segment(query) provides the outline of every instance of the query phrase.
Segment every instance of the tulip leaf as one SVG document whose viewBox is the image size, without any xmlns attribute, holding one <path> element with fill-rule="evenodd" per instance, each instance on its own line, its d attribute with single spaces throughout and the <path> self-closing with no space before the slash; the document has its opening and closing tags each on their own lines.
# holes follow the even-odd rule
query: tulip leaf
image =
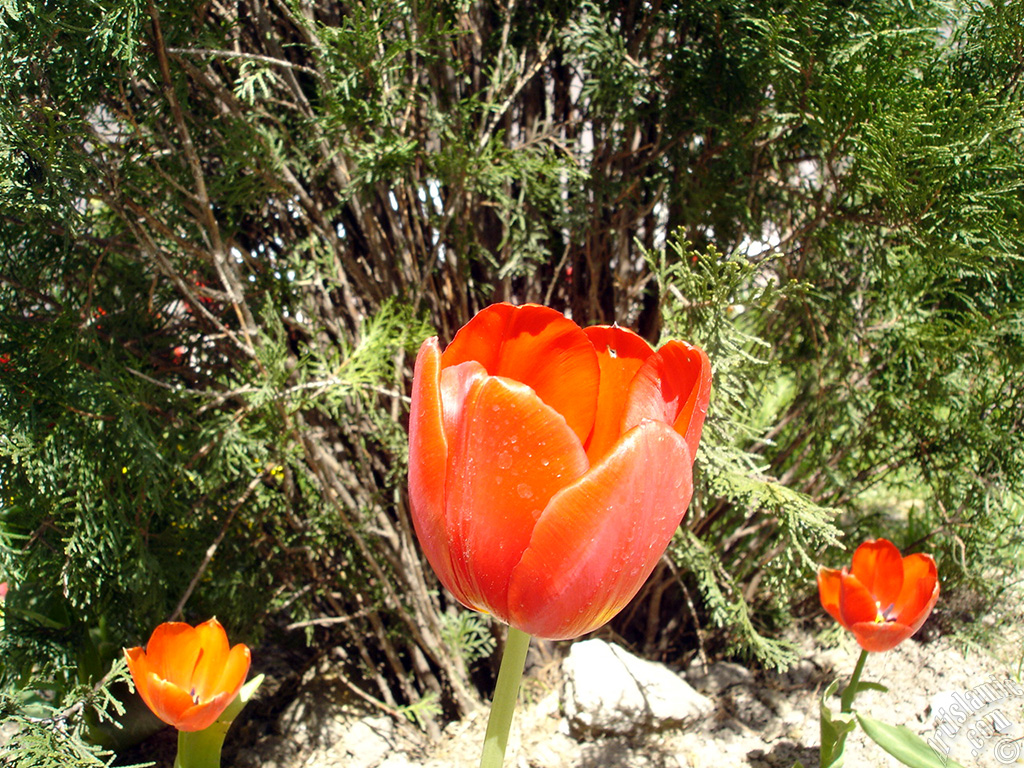
<svg viewBox="0 0 1024 768">
<path fill-rule="evenodd" d="M 830 684 L 822 694 L 820 702 L 820 755 L 819 762 L 820 768 L 839 768 L 843 765 L 845 744 L 846 738 L 856 727 L 853 715 L 848 713 L 833 713 L 826 703 L 836 692 L 839 684 L 838 678 Z"/>
<path fill-rule="evenodd" d="M 265 674 L 261 674 L 244 684 L 235 698 L 218 719 L 219 723 L 230 724 L 235 719 L 245 705 L 251 699 L 262 682 Z"/>
<path fill-rule="evenodd" d="M 957 762 L 938 755 L 927 743 L 905 726 L 892 726 L 864 715 L 856 714 L 857 719 L 867 735 L 884 750 L 905 765 L 915 768 L 963 768 Z"/>
<path fill-rule="evenodd" d="M 261 673 L 245 684 L 243 686 L 240 690 L 238 696 L 243 704 L 248 702 L 252 698 L 256 691 L 264 680 L 265 675 Z"/>
<path fill-rule="evenodd" d="M 858 693 L 870 690 L 885 693 L 889 690 L 885 685 L 874 682 L 859 682 L 854 685 L 855 693 Z"/>
</svg>

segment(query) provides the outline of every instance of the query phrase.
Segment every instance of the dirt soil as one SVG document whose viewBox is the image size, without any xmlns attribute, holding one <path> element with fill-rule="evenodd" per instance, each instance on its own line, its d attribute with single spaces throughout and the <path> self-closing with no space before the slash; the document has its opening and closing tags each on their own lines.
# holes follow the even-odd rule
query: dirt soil
<svg viewBox="0 0 1024 768">
<path fill-rule="evenodd" d="M 846 634 L 837 647 L 822 648 L 809 633 L 800 640 L 801 660 L 785 674 L 755 671 L 734 663 L 694 664 L 680 672 L 696 689 L 716 702 L 713 715 L 683 729 L 676 728 L 625 737 L 572 738 L 560 710 L 561 677 L 557 660 L 535 665 L 524 681 L 505 763 L 508 768 L 721 768 L 727 767 L 790 768 L 798 761 L 808 768 L 819 765 L 819 697 L 832 680 L 850 675 L 860 650 Z M 435 739 L 358 704 L 326 663 L 300 680 L 290 703 L 269 720 L 256 716 L 237 724 L 225 752 L 224 764 L 249 768 L 469 768 L 478 764 L 487 713 L 484 707 L 448 727 Z M 906 726 L 925 739 L 935 739 L 937 710 L 993 681 L 1020 680 L 1024 643 L 1024 625 L 1016 608 L 1017 623 L 997 632 L 994 648 L 965 650 L 954 638 L 926 630 L 891 652 L 869 656 L 863 679 L 885 684 L 888 692 L 868 691 L 857 697 L 856 710 L 889 724 Z M 967 768 L 1024 765 L 1024 688 L 1021 695 L 1003 695 L 961 723 L 947 725 L 941 744 L 949 744 L 949 757 Z M 846 766 L 900 766 L 858 730 L 848 740 Z M 149 741 L 134 757 L 172 765 L 174 749 L 173 730 Z M 270 679 L 267 685 L 270 692 L 281 682 Z"/>
</svg>

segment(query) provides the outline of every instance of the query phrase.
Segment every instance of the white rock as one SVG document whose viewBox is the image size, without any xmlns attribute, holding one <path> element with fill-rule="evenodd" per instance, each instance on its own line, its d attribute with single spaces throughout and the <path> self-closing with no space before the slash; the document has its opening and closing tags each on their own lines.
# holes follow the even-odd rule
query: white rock
<svg viewBox="0 0 1024 768">
<path fill-rule="evenodd" d="M 603 733 L 625 735 L 689 723 L 713 710 L 713 702 L 698 693 L 679 676 L 663 665 L 638 658 L 619 647 L 600 640 L 589 640 L 574 644 L 563 664 L 563 708 L 571 734 L 582 735 Z"/>
</svg>

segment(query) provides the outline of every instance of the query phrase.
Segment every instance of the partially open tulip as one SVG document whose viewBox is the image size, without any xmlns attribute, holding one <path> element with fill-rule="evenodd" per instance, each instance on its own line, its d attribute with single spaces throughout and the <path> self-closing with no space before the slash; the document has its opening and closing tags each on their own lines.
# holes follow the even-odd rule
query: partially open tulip
<svg viewBox="0 0 1024 768">
<path fill-rule="evenodd" d="M 182 732 L 202 731 L 212 725 L 237 695 L 244 682 L 250 668 L 250 650 L 242 643 L 230 648 L 225 631 L 215 618 L 194 627 L 180 622 L 163 623 L 154 630 L 145 649 L 138 647 L 125 650 L 126 661 L 139 694 L 157 717 Z"/>
<path fill-rule="evenodd" d="M 417 356 L 411 404 L 409 486 L 413 521 L 424 552 L 442 583 L 467 607 L 489 613 L 528 634 L 551 639 L 569 639 L 601 627 L 629 602 L 654 568 L 682 518 L 692 495 L 692 466 L 708 404 L 711 382 L 710 363 L 701 349 L 671 340 L 656 352 L 638 335 L 619 327 L 597 326 L 583 329 L 554 310 L 540 306 L 496 304 L 478 313 L 442 353 L 436 337 L 425 340 Z"/>
<path fill-rule="evenodd" d="M 939 585 L 936 566 L 932 557 L 926 554 L 913 554 L 903 557 L 893 543 L 883 539 L 865 541 L 854 553 L 851 567 L 840 570 L 820 568 L 818 574 L 819 593 L 822 605 L 829 614 L 853 634 L 860 646 L 866 651 L 877 652 L 890 650 L 917 632 L 930 614 L 939 596 Z"/>
</svg>

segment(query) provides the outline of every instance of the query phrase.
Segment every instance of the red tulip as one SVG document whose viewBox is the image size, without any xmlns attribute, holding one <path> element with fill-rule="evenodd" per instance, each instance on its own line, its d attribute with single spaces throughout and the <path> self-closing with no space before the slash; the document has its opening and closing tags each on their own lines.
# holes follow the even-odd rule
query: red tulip
<svg viewBox="0 0 1024 768">
<path fill-rule="evenodd" d="M 821 603 L 827 612 L 845 628 L 852 632 L 860 646 L 866 651 L 877 652 L 890 650 L 917 632 L 930 614 L 939 596 L 939 585 L 936 566 L 932 557 L 926 554 L 913 554 L 903 558 L 895 545 L 883 538 L 862 543 L 854 553 L 851 568 L 839 570 L 819 568 L 818 583 Z"/>
<path fill-rule="evenodd" d="M 499 304 L 486 308 L 461 329 L 442 355 L 436 338 L 425 340 L 417 356 L 411 405 L 409 486 L 413 521 L 424 552 L 442 583 L 467 607 L 488 613 L 531 635 L 554 639 L 569 639 L 599 628 L 622 609 L 649 576 L 683 517 L 692 494 L 692 465 L 708 404 L 712 376 L 707 356 L 700 349 L 672 340 L 655 352 L 636 334 L 618 327 L 598 326 L 583 329 L 554 310 L 540 306 Z"/>
<path fill-rule="evenodd" d="M 126 660 L 139 694 L 157 717 L 181 731 L 201 731 L 212 725 L 237 695 L 244 682 L 250 668 L 250 650 L 242 643 L 230 648 L 225 631 L 215 618 L 194 627 L 180 622 L 163 623 L 154 630 L 145 649 L 138 647 L 125 650 Z"/>
</svg>

